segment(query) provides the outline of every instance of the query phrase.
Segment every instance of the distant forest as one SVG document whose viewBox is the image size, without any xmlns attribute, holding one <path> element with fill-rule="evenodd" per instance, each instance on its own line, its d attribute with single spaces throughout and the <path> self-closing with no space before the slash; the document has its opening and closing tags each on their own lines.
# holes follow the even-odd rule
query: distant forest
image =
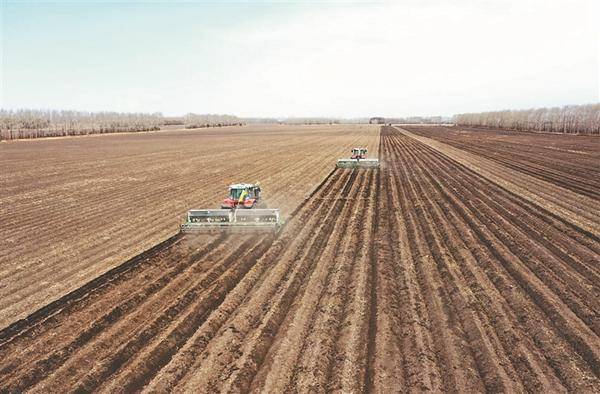
<svg viewBox="0 0 600 394">
<path fill-rule="evenodd" d="M 167 117 L 159 113 L 86 112 L 82 111 L 47 110 L 0 110 L 0 140 L 8 140 L 125 132 L 139 132 L 181 127 L 189 129 L 263 123 L 272 124 L 324 124 L 369 123 L 376 119 L 376 123 L 413 124 L 453 123 L 460 126 L 465 126 L 525 131 L 580 134 L 600 134 L 600 103 L 587 105 L 575 105 L 560 107 L 457 114 L 453 118 L 437 116 L 426 117 L 362 118 L 349 119 L 328 117 L 247 118 L 243 118 L 232 115 L 208 114 L 196 114 L 190 113 L 180 117 Z"/>
<path fill-rule="evenodd" d="M 461 126 L 471 126 L 492 128 L 510 130 L 581 134 L 600 134 L 600 104 L 591 104 L 589 105 L 575 105 L 560 107 L 519 110 L 510 110 L 459 114 L 454 117 L 454 122 Z"/>
</svg>

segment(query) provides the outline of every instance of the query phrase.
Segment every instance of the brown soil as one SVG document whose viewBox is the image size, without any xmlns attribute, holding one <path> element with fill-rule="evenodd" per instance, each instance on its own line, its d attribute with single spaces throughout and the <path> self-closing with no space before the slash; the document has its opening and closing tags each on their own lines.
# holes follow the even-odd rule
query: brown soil
<svg viewBox="0 0 600 394">
<path fill-rule="evenodd" d="M 229 184 L 241 181 L 261 183 L 268 206 L 280 208 L 285 218 L 329 172 L 336 158 L 348 156 L 351 147 L 364 145 L 376 157 L 379 131 L 377 126 L 343 125 L 335 126 L 254 126 L 196 130 L 165 131 L 161 133 L 108 135 L 6 143 L 0 146 L 0 290 L 0 328 L 6 326 L 176 233 L 187 209 L 219 207 Z"/>
<path fill-rule="evenodd" d="M 520 132 L 456 127 L 430 126 L 404 126 L 403 128 L 413 133 L 435 139 L 461 149 L 495 161 L 517 171 L 545 180 L 589 197 L 600 200 L 600 137 L 589 135 L 577 135 L 536 134 Z"/>
<path fill-rule="evenodd" d="M 69 299 L 37 315 L 14 331 L 0 331 L 0 390 L 46 392 L 69 390 L 114 392 L 229 391 L 283 392 L 296 391 L 474 391 L 597 392 L 600 388 L 600 266 L 600 242 L 596 234 L 485 177 L 435 148 L 390 127 L 383 127 L 380 140 L 381 170 L 335 170 L 292 213 L 284 229 L 276 237 L 244 235 L 178 236 L 121 271 L 108 275 Z"/>
</svg>

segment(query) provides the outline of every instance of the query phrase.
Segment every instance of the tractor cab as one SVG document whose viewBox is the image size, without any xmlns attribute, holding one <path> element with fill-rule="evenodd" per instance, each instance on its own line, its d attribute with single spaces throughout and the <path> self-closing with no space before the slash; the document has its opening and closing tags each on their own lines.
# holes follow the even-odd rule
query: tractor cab
<svg viewBox="0 0 600 394">
<path fill-rule="evenodd" d="M 242 208 L 249 209 L 254 208 L 256 204 L 260 201 L 260 187 L 256 184 L 251 184 L 242 183 L 230 185 L 228 195 L 224 200 L 221 206 L 224 209 L 229 209 Z"/>
<path fill-rule="evenodd" d="M 353 148 L 351 151 L 351 159 L 366 159 L 367 149 L 365 148 Z"/>
</svg>

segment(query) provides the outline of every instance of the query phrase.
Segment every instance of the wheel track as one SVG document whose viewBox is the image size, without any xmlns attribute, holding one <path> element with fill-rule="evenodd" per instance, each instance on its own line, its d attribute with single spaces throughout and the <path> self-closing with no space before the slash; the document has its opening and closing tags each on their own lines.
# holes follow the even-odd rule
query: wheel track
<svg viewBox="0 0 600 394">
<path fill-rule="evenodd" d="M 395 162 L 387 148 L 389 136 L 382 130 L 381 148 L 384 169 L 381 179 L 382 198 L 379 207 L 381 212 L 377 238 L 377 258 L 380 266 L 379 279 L 381 290 L 378 294 L 378 303 L 379 307 L 377 327 L 378 333 L 375 346 L 378 357 L 373 361 L 372 368 L 378 372 L 373 381 L 375 391 L 384 391 L 389 387 L 413 387 L 423 391 L 442 391 L 441 375 L 438 370 L 436 361 L 437 357 L 433 349 L 433 341 L 430 331 L 425 328 L 429 325 L 420 288 L 417 282 L 405 223 L 400 211 L 399 193 L 392 193 L 394 173 L 387 168 Z"/>
<path fill-rule="evenodd" d="M 364 193 L 365 197 L 359 200 L 355 207 L 357 211 L 353 216 L 355 224 L 354 228 L 346 238 L 348 245 L 344 248 L 345 265 L 349 266 L 349 277 L 340 284 L 343 297 L 339 316 L 332 331 L 323 327 L 323 333 L 331 336 L 331 347 L 323 350 L 327 354 L 326 363 L 323 367 L 311 364 L 320 360 L 320 356 L 309 357 L 310 353 L 305 353 L 304 362 L 311 362 L 305 367 L 299 366 L 296 373 L 301 372 L 306 376 L 302 379 L 306 382 L 311 382 L 315 372 L 323 371 L 323 388 L 329 391 L 356 391 L 367 386 L 369 377 L 367 368 L 369 359 L 368 341 L 363 339 L 370 339 L 367 334 L 371 334 L 369 330 L 370 316 L 367 318 L 367 309 L 372 306 L 366 303 L 367 296 L 363 300 L 359 296 L 368 294 L 373 283 L 367 283 L 370 268 L 372 268 L 371 251 L 369 245 L 372 237 L 374 212 L 373 207 L 378 190 L 379 171 L 368 170 L 369 178 L 367 188 Z M 331 314 L 325 312 L 319 321 L 326 322 L 331 318 Z M 317 335 L 314 340 L 317 346 L 317 351 L 322 343 Z M 361 337 L 363 343 L 356 343 L 357 336 Z M 326 302 L 320 309 L 324 308 L 330 303 Z M 305 372 L 313 370 L 310 375 Z"/>
<path fill-rule="evenodd" d="M 372 297 L 377 285 L 374 272 L 376 262 L 372 258 L 373 251 L 371 243 L 374 236 L 373 229 L 375 216 L 374 211 L 374 201 L 373 197 L 377 197 L 377 187 L 370 187 L 373 191 L 362 209 L 363 215 L 360 219 L 362 226 L 359 231 L 357 241 L 357 248 L 351 257 L 356 260 L 352 276 L 354 280 L 349 287 L 348 301 L 345 306 L 339 332 L 335 340 L 333 363 L 329 365 L 327 370 L 329 382 L 328 389 L 346 392 L 364 390 L 371 385 L 372 378 L 370 374 L 369 361 L 374 332 L 373 319 L 376 312 L 376 301 Z M 368 170 L 372 176 L 378 175 L 378 171 Z"/>
</svg>

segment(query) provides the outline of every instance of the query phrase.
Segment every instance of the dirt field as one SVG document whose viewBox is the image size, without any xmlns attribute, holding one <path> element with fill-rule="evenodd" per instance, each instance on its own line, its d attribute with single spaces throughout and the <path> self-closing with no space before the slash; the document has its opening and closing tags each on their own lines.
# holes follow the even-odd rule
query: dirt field
<svg viewBox="0 0 600 394">
<path fill-rule="evenodd" d="M 425 130 L 419 135 L 384 126 L 379 143 L 380 170 L 337 170 L 325 178 L 316 191 L 290 212 L 286 227 L 276 237 L 241 235 L 207 236 L 176 236 L 154 250 L 105 275 L 11 329 L 0 332 L 0 390 L 41 392 L 70 390 L 129 391 L 264 391 L 268 392 L 324 390 L 393 392 L 404 388 L 419 391 L 575 391 L 592 392 L 600 390 L 600 219 L 597 200 L 544 178 L 506 166 L 503 162 L 427 138 Z M 553 147 L 568 149 L 557 139 Z"/>
<path fill-rule="evenodd" d="M 352 146 L 365 144 L 373 155 L 377 155 L 379 129 L 375 126 L 278 126 L 234 127 L 188 131 L 166 131 L 146 133 L 61 138 L 0 144 L 0 311 L 0 329 L 113 267 L 174 234 L 189 208 L 218 207 L 230 183 L 260 181 L 269 207 L 280 207 L 285 218 L 329 172 L 337 157 L 347 157 Z"/>
<path fill-rule="evenodd" d="M 583 135 L 577 136 L 570 135 L 529 133 L 455 127 L 425 126 L 404 127 L 404 129 L 416 134 L 435 139 L 461 149 L 495 161 L 510 168 L 553 183 L 581 194 L 600 201 L 600 139 L 596 136 Z"/>
</svg>

